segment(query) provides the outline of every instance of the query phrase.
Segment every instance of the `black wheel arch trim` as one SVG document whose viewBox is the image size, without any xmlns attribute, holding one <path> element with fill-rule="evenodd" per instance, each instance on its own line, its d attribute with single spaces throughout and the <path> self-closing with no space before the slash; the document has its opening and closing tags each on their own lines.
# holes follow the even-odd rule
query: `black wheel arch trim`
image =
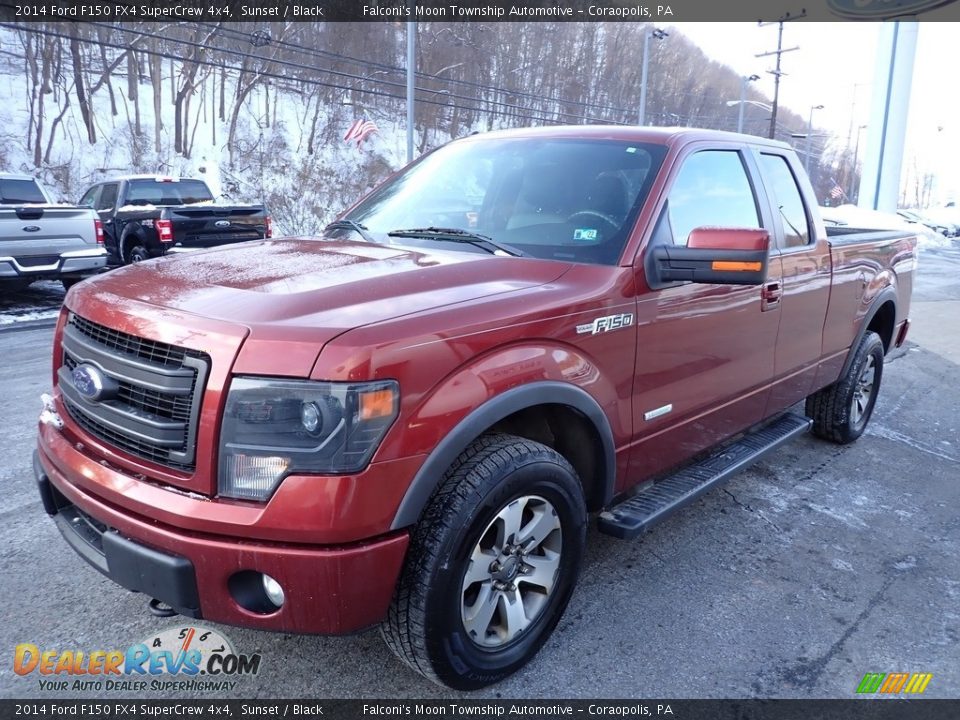
<svg viewBox="0 0 960 720">
<path fill-rule="evenodd" d="M 473 410 L 448 433 L 430 454 L 413 479 L 402 500 L 392 523 L 391 531 L 411 526 L 417 523 L 427 503 L 442 480 L 445 472 L 461 453 L 482 433 L 496 423 L 520 410 L 540 405 L 566 405 L 578 411 L 591 422 L 600 438 L 603 449 L 603 465 L 601 476 L 603 484 L 602 504 L 606 506 L 612 501 L 616 472 L 616 463 L 612 429 L 604 411 L 591 395 L 578 386 L 556 381 L 542 381 L 513 388 L 489 400 Z"/>
<path fill-rule="evenodd" d="M 148 242 L 145 231 L 141 225 L 131 223 L 124 228 L 121 238 L 118 244 L 118 251 L 123 262 L 127 260 L 125 247 L 132 237 L 146 248 Z"/>
<path fill-rule="evenodd" d="M 888 286 L 882 290 L 872 302 L 868 311 L 865 315 L 860 327 L 849 349 L 847 357 L 839 376 L 838 379 L 844 377 L 849 370 L 855 358 L 856 352 L 872 321 L 883 305 L 888 301 L 893 303 L 895 312 L 897 305 L 897 295 L 894 289 Z"/>
</svg>

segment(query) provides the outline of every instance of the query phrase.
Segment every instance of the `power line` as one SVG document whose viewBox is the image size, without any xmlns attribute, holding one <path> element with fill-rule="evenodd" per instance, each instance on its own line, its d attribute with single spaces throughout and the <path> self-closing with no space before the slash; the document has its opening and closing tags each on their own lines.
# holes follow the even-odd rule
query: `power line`
<svg viewBox="0 0 960 720">
<path fill-rule="evenodd" d="M 231 54 L 244 58 L 264 61 L 309 72 L 319 72 L 359 81 L 371 81 L 368 77 L 276 58 L 266 59 L 260 56 L 242 51 L 218 47 L 212 47 L 184 39 L 158 35 L 154 33 L 106 24 L 93 22 L 89 25 L 104 27 L 133 35 L 142 36 L 195 48 Z M 516 110 L 535 111 L 531 108 L 500 101 L 461 95 L 443 90 L 435 90 L 418 86 L 416 91 L 424 93 L 442 94 L 446 97 Z M 568 113 L 557 109 L 548 111 L 560 118 L 606 122 L 616 122 L 606 119 Z M 405 84 L 399 82 L 386 80 L 376 80 L 380 84 L 405 89 Z M 361 88 L 352 87 L 332 86 L 347 90 L 354 90 L 360 92 L 370 92 Z M 480 107 L 464 108 L 481 112 Z M 194 62 L 183 58 L 174 58 L 187 62 Z M 389 96 L 400 98 L 405 96 Z M 442 105 L 447 103 L 431 103 Z M 543 117 L 542 121 L 550 121 Z"/>
<path fill-rule="evenodd" d="M 390 99 L 403 100 L 404 96 L 378 90 L 353 87 L 307 78 L 296 78 L 265 70 L 257 70 L 257 74 L 262 77 L 346 91 L 352 91 Z M 144 54 L 182 62 L 194 62 L 200 65 L 218 68 L 227 68 L 239 72 L 253 72 L 233 65 L 228 65 L 199 58 L 191 60 L 166 52 L 139 47 L 134 49 Z M 521 106 L 492 102 L 477 98 L 468 98 L 461 98 L 473 102 L 498 105 L 522 112 L 505 112 L 501 114 L 521 119 L 557 125 L 558 120 L 540 115 L 527 114 L 535 111 Z M 23 27 L 9 23 L 0 23 L 0 27 L 71 40 L 69 35 L 32 27 Z M 450 103 L 422 98 L 417 102 L 440 107 L 455 108 L 477 112 L 491 112 L 481 106 L 457 106 Z M 128 46 L 104 40 L 95 41 L 106 47 L 119 50 L 132 50 Z M 555 112 L 559 116 L 572 117 L 582 120 L 591 118 Z M 189 41 L 162 38 L 180 44 L 192 45 Z M 282 66 L 290 65 L 283 61 L 268 60 Z M 437 91 L 425 90 L 423 92 L 437 94 Z M 233 51 L 218 49 L 219 51 L 228 53 Z M 312 68 L 322 73 L 322 68 Z M 369 78 L 358 78 L 365 81 Z"/>
<path fill-rule="evenodd" d="M 448 78 L 418 70 L 416 76 L 424 79 L 464 86 L 520 97 L 524 97 L 539 101 L 545 101 L 618 112 L 626 115 L 633 111 L 628 109 L 599 103 L 571 100 L 549 96 L 544 96 L 513 89 L 454 78 Z M 272 43 L 310 55 L 377 69 L 386 72 L 405 73 L 405 68 L 357 58 L 330 51 L 311 48 L 287 41 L 273 39 Z M 234 39 L 249 41 L 249 34 L 230 28 L 223 27 L 219 30 L 224 33 L 231 33 Z M 208 23 L 195 23 L 200 26 L 213 27 Z"/>
</svg>

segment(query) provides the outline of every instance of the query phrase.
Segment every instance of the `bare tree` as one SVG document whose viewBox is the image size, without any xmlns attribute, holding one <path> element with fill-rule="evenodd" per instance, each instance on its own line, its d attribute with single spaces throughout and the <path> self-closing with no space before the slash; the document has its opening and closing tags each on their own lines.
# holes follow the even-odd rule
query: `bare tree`
<svg viewBox="0 0 960 720">
<path fill-rule="evenodd" d="M 85 86 L 83 61 L 81 50 L 78 27 L 77 23 L 69 23 L 70 33 L 70 48 L 74 80 L 74 86 L 82 119 L 87 131 L 88 140 L 91 145 L 96 144 L 97 138 L 95 123 Z"/>
</svg>

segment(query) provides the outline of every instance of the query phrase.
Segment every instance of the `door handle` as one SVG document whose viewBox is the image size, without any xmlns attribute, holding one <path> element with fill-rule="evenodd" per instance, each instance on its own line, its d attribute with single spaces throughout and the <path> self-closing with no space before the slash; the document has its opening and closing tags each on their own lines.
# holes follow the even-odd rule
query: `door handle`
<svg viewBox="0 0 960 720">
<path fill-rule="evenodd" d="M 764 284 L 761 291 L 761 311 L 767 311 L 772 310 L 778 307 L 782 298 L 783 290 L 781 281 L 771 281 Z"/>
</svg>

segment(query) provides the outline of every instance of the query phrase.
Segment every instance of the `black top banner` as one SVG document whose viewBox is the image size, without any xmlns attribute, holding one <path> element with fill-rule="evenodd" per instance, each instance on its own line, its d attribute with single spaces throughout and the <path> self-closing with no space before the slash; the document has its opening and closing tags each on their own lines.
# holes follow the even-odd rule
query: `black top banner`
<svg viewBox="0 0 960 720">
<path fill-rule="evenodd" d="M 657 0 L 651 3 L 644 0 L 387 0 L 25 0 L 0 0 L 0 20 L 5 22 L 88 21 L 141 22 L 146 21 L 266 22 L 270 21 L 385 22 L 427 21 L 444 22 L 641 22 L 810 20 L 814 21 L 914 19 L 925 20 L 960 20 L 960 2 L 956 0 Z"/>
</svg>

